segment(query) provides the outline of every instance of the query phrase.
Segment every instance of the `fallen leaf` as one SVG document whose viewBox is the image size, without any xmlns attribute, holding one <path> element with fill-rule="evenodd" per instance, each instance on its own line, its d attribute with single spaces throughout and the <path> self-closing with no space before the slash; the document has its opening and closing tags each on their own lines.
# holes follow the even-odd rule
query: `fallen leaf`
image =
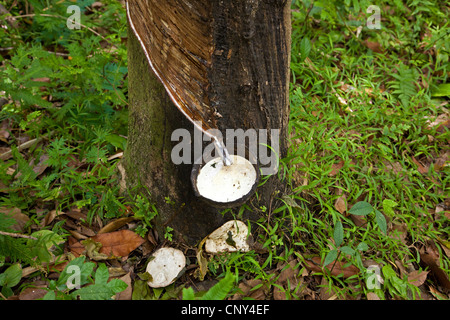
<svg viewBox="0 0 450 320">
<path fill-rule="evenodd" d="M 19 300 L 36 300 L 44 297 L 48 292 L 48 291 L 42 288 L 28 287 L 22 291 L 19 295 Z"/>
<path fill-rule="evenodd" d="M 2 141 L 6 143 L 8 143 L 8 139 L 10 135 L 9 130 L 3 129 L 5 128 L 0 128 L 0 141 Z"/>
<path fill-rule="evenodd" d="M 124 226 L 128 223 L 136 219 L 133 217 L 124 217 L 122 218 L 114 219 L 98 231 L 98 235 L 99 234 L 107 233 L 115 231 L 120 228 Z"/>
<path fill-rule="evenodd" d="M 353 222 L 356 226 L 360 227 L 366 224 L 366 220 L 364 216 L 355 215 L 351 214 L 350 217 Z"/>
<path fill-rule="evenodd" d="M 52 223 L 54 219 L 58 216 L 64 215 L 65 213 L 61 211 L 55 210 L 51 210 L 51 211 L 47 213 L 41 223 L 41 226 L 44 227 Z"/>
<path fill-rule="evenodd" d="M 332 165 L 332 171 L 328 175 L 332 177 L 337 175 L 342 167 L 343 167 L 345 162 L 343 161 L 345 160 L 341 160 L 341 161 Z"/>
<path fill-rule="evenodd" d="M 336 276 L 343 274 L 344 278 L 348 278 L 349 277 L 358 274 L 360 270 L 356 266 L 352 265 L 344 267 L 347 263 L 347 262 L 338 261 L 334 261 L 325 267 L 330 271 L 331 275 Z M 305 259 L 305 267 L 312 271 L 319 272 L 323 272 L 322 262 L 320 257 L 314 257 L 309 260 Z"/>
<path fill-rule="evenodd" d="M 35 166 L 34 164 L 32 169 L 36 174 L 36 176 L 38 176 L 42 174 L 49 166 L 46 162 L 49 158 L 49 156 L 45 154 L 43 154 L 39 159 L 38 163 Z"/>
<path fill-rule="evenodd" d="M 85 240 L 80 241 L 82 242 L 80 243 L 84 246 L 86 254 L 91 260 L 97 261 L 106 260 L 109 258 L 108 254 L 102 253 L 99 252 L 103 246 L 102 243 L 94 241 L 92 238 L 89 238 Z"/>
<path fill-rule="evenodd" d="M 366 40 L 362 42 L 366 47 L 374 52 L 378 53 L 382 53 L 383 51 L 383 49 L 380 43 L 372 41 Z"/>
<path fill-rule="evenodd" d="M 334 205 L 336 210 L 342 214 L 344 214 L 347 210 L 347 203 L 345 193 L 338 198 L 336 200 Z"/>
<path fill-rule="evenodd" d="M 367 300 L 380 300 L 379 296 L 376 293 L 372 292 L 368 292 L 367 295 Z"/>
<path fill-rule="evenodd" d="M 124 281 L 128 286 L 127 287 L 124 291 L 117 293 L 115 297 L 115 300 L 131 300 L 132 298 L 132 291 L 131 278 L 130 273 L 127 273 L 127 274 L 121 277 L 120 280 Z"/>
<path fill-rule="evenodd" d="M 448 300 L 448 297 L 447 297 L 434 288 L 435 287 L 430 286 L 429 289 L 430 289 L 430 293 L 438 300 Z"/>
<path fill-rule="evenodd" d="M 408 232 L 408 227 L 406 223 L 402 222 L 403 223 L 397 222 L 393 222 L 391 228 L 391 237 L 400 241 L 404 244 L 407 245 Z"/>
<path fill-rule="evenodd" d="M 73 230 L 68 230 L 68 232 L 73 236 L 71 237 L 77 240 L 83 240 L 87 239 L 87 236 L 86 236 L 82 234 L 77 231 Z"/>
<path fill-rule="evenodd" d="M 434 121 L 427 120 L 428 124 L 428 129 L 433 129 L 431 128 L 437 127 L 437 131 L 439 132 L 443 132 L 443 130 L 449 126 L 450 122 L 450 115 L 448 112 L 440 114 Z"/>
<path fill-rule="evenodd" d="M 208 271 L 208 261 L 203 255 L 203 250 L 201 249 L 199 249 L 196 256 L 197 258 L 198 268 L 196 273 L 197 277 L 200 281 L 203 281 L 205 276 Z"/>
<path fill-rule="evenodd" d="M 335 300 L 336 298 L 336 293 L 330 288 L 329 283 L 326 278 L 327 277 L 322 277 L 322 278 L 319 290 L 319 296 L 320 300 Z"/>
<path fill-rule="evenodd" d="M 450 153 L 449 151 L 447 151 L 435 160 L 434 165 L 434 169 L 437 171 L 439 171 L 444 168 L 444 167 L 449 165 Z"/>
<path fill-rule="evenodd" d="M 298 267 L 298 261 L 295 259 L 287 263 L 282 264 L 279 268 L 281 271 L 279 276 L 276 282 L 277 285 L 274 289 L 273 296 L 275 300 L 286 300 L 286 291 L 290 292 L 292 290 L 296 287 L 301 280 L 297 278 L 298 272 L 299 272 Z M 283 289 L 279 288 L 282 287 Z"/>
<path fill-rule="evenodd" d="M 77 221 L 80 220 L 87 220 L 87 214 L 81 211 L 81 210 L 77 208 L 73 208 L 67 212 L 66 211 L 66 215 L 73 219 Z"/>
<path fill-rule="evenodd" d="M 68 248 L 72 254 L 73 254 L 77 257 L 83 254 L 85 250 L 84 246 L 78 241 L 76 241 L 80 239 L 78 237 L 70 236 L 69 236 L 67 240 L 67 244 Z M 70 230 L 69 232 L 72 234 L 72 233 Z"/>
<path fill-rule="evenodd" d="M 120 230 L 115 232 L 99 234 L 89 238 L 94 242 L 101 243 L 101 247 L 98 251 L 99 254 L 105 254 L 109 257 L 123 257 L 127 256 L 144 242 L 145 240 L 134 232 L 130 230 Z M 76 254 L 81 255 L 86 249 L 84 245 L 80 242 L 76 241 L 76 242 L 69 243 L 69 247 L 72 252 Z"/>
<path fill-rule="evenodd" d="M 418 161 L 413 157 L 412 156 L 412 161 L 418 166 L 418 170 L 421 174 L 425 174 L 428 173 L 428 168 L 427 168 L 424 166 Z"/>
<path fill-rule="evenodd" d="M 439 283 L 442 286 L 447 289 L 450 289 L 450 284 L 449 275 L 440 267 L 439 256 L 438 250 L 434 248 L 434 244 L 428 243 L 426 247 L 420 248 L 419 252 L 421 261 L 423 265 L 428 267 Z"/>
<path fill-rule="evenodd" d="M 42 77 L 40 78 L 36 78 L 32 79 L 32 81 L 39 82 L 50 83 L 50 78 L 46 77 Z"/>
<path fill-rule="evenodd" d="M 441 248 L 444 252 L 446 255 L 446 256 L 450 258 L 450 241 L 442 239 L 442 238 L 436 236 L 436 238 L 441 246 Z"/>
<path fill-rule="evenodd" d="M 424 283 L 426 281 L 429 271 L 422 271 L 414 270 L 408 274 L 408 282 L 413 285 L 418 287 Z"/>
<path fill-rule="evenodd" d="M 231 300 L 242 300 L 244 297 L 256 300 L 266 300 L 266 291 L 267 287 L 264 286 L 261 279 L 257 279 L 245 280 L 245 279 L 239 283 L 238 289 L 240 290 L 238 293 L 234 294 Z"/>
<path fill-rule="evenodd" d="M 21 212 L 21 209 L 17 208 L 0 207 L 0 213 L 4 213 L 7 217 L 16 220 L 16 223 L 9 227 L 12 229 L 18 232 L 23 232 L 25 226 L 29 221 L 29 217 L 25 214 Z"/>
</svg>

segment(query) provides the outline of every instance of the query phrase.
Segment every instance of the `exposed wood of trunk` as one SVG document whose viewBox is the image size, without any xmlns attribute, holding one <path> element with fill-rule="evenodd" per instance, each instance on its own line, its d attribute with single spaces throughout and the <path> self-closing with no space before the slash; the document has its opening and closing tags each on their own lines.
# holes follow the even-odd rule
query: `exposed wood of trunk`
<svg viewBox="0 0 450 320">
<path fill-rule="evenodd" d="M 178 63 L 169 63 L 158 77 L 152 72 L 141 46 L 131 30 L 129 32 L 129 97 L 130 105 L 128 145 L 124 161 L 129 189 L 139 185 L 147 188 L 159 211 L 157 226 L 160 235 L 166 225 L 171 226 L 189 242 L 198 241 L 233 216 L 229 215 L 222 216 L 219 210 L 209 206 L 195 198 L 190 182 L 191 165 L 174 165 L 171 160 L 171 149 L 177 142 L 171 142 L 171 133 L 178 128 L 186 128 L 192 131 L 193 126 L 173 103 L 179 96 L 182 101 L 188 101 L 186 108 L 195 105 L 203 122 L 212 127 L 216 125 L 224 134 L 226 129 L 280 129 L 280 157 L 285 156 L 287 151 L 287 127 L 289 111 L 290 12 L 290 2 L 273 0 L 242 0 L 238 1 L 204 0 L 136 1 L 130 2 L 130 13 L 142 17 L 140 30 L 149 29 L 141 33 L 139 38 L 164 36 L 171 45 L 163 50 L 174 57 Z M 275 193 L 283 187 L 275 175 L 258 190 L 259 199 L 253 198 L 249 204 L 254 208 L 253 213 L 246 213 L 245 217 L 257 219 L 260 205 L 268 207 Z M 161 81 L 161 74 L 179 73 L 184 61 L 190 61 L 190 68 L 181 69 L 181 74 L 185 74 L 188 78 L 181 77 L 170 98 Z M 164 30 L 152 32 L 151 21 L 165 21 Z M 195 42 L 183 43 L 192 38 L 186 34 L 195 30 L 200 33 Z M 167 56 L 157 64 L 162 66 L 171 59 Z M 213 112 L 218 112 L 222 117 L 215 117 Z M 189 95 L 191 91 L 199 94 Z"/>
</svg>

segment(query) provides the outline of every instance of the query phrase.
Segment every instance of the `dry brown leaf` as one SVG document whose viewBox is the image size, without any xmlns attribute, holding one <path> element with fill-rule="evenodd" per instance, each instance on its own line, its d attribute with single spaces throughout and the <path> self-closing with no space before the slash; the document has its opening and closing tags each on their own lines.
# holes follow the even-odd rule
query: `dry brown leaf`
<svg viewBox="0 0 450 320">
<path fill-rule="evenodd" d="M 50 83 L 51 79 L 50 81 L 50 78 L 46 77 L 42 77 L 40 78 L 36 78 L 32 79 L 32 81 L 39 82 Z"/>
<path fill-rule="evenodd" d="M 437 237 L 437 239 L 439 243 L 441 248 L 444 252 L 446 256 L 450 258 L 450 242 L 440 238 L 441 237 Z M 447 213 L 450 213 L 450 211 L 447 211 Z M 447 219 L 450 219 L 450 218 L 447 217 Z"/>
<path fill-rule="evenodd" d="M 341 161 L 332 165 L 332 171 L 328 175 L 332 177 L 337 175 L 342 167 L 343 167 L 345 162 L 343 161 L 345 160 L 341 160 Z"/>
<path fill-rule="evenodd" d="M 420 271 L 416 270 L 414 271 L 413 271 L 408 274 L 408 282 L 418 287 L 423 284 L 426 280 L 429 271 Z"/>
<path fill-rule="evenodd" d="M 392 163 L 386 160 L 387 161 L 383 161 L 383 163 L 388 170 L 392 170 L 394 174 L 398 174 L 402 172 L 403 170 L 403 168 L 401 164 L 397 161 Z"/>
<path fill-rule="evenodd" d="M 286 300 L 286 291 L 290 291 L 294 289 L 298 285 L 299 281 L 297 277 L 299 271 L 297 266 L 298 262 L 295 258 L 294 260 L 290 261 L 289 264 L 285 263 L 278 268 L 278 269 L 282 270 L 276 282 L 277 285 L 284 288 L 284 291 L 278 287 L 274 288 L 273 296 L 275 300 Z"/>
<path fill-rule="evenodd" d="M 44 227 L 52 223 L 53 221 L 57 216 L 64 215 L 65 213 L 61 211 L 55 210 L 51 210 L 51 211 L 47 213 L 41 223 L 41 226 Z"/>
<path fill-rule="evenodd" d="M 34 300 L 42 298 L 48 293 L 48 291 L 42 288 L 29 287 L 25 289 L 19 294 L 19 300 Z"/>
<path fill-rule="evenodd" d="M 346 195 L 344 194 L 337 198 L 334 205 L 336 210 L 342 214 L 344 214 L 347 210 L 347 206 Z"/>
<path fill-rule="evenodd" d="M 394 222 L 391 227 L 391 237 L 400 241 L 404 244 L 407 245 L 407 239 L 408 235 L 407 230 L 408 232 L 408 227 L 406 223 Z"/>
<path fill-rule="evenodd" d="M 80 225 L 78 229 L 79 232 L 84 235 L 88 237 L 92 237 L 96 235 L 96 233 L 89 227 L 82 225 Z"/>
<path fill-rule="evenodd" d="M 450 282 L 448 274 L 440 267 L 439 258 L 439 254 L 433 243 L 429 243 L 426 248 L 421 248 L 419 251 L 421 262 L 430 269 L 431 273 L 435 276 L 438 281 L 440 285 L 447 289 L 450 289 Z"/>
<path fill-rule="evenodd" d="M 36 174 L 36 176 L 38 176 L 42 174 L 49 166 L 46 162 L 49 158 L 49 156 L 45 154 L 43 154 L 39 159 L 38 163 L 35 166 L 34 164 L 32 169 Z"/>
<path fill-rule="evenodd" d="M 246 297 L 257 300 L 266 300 L 265 287 L 266 286 L 262 285 L 262 280 L 260 279 L 252 279 L 250 280 L 244 280 L 240 282 L 239 287 L 238 287 L 241 292 L 234 294 L 231 300 L 240 300 Z M 260 286 L 256 289 L 253 289 L 258 286 Z"/>
<path fill-rule="evenodd" d="M 336 261 L 329 264 L 325 267 L 330 271 L 331 275 L 336 276 L 343 274 L 344 278 L 347 278 L 354 275 L 358 274 L 359 270 L 356 266 L 352 265 L 348 266 L 344 268 L 343 266 L 348 263 L 340 261 Z M 305 260 L 305 267 L 312 271 L 319 272 L 323 272 L 322 263 L 320 257 L 314 257 L 308 260 Z"/>
<path fill-rule="evenodd" d="M 108 233 L 111 232 L 115 231 L 120 228 L 124 226 L 128 223 L 136 219 L 133 217 L 124 217 L 122 218 L 114 219 L 102 228 L 99 230 L 98 234 Z"/>
<path fill-rule="evenodd" d="M 435 160 L 434 165 L 434 169 L 437 171 L 439 171 L 444 168 L 444 167 L 449 165 L 450 156 L 450 152 L 448 151 L 447 151 Z"/>
<path fill-rule="evenodd" d="M 322 277 L 322 278 L 319 290 L 319 296 L 320 300 L 333 300 L 336 298 L 336 294 L 329 286 L 329 284 L 326 278 L 327 277 Z"/>
<path fill-rule="evenodd" d="M 418 170 L 421 174 L 425 174 L 428 173 L 428 168 L 424 166 L 418 161 L 413 157 L 412 156 L 412 161 L 418 166 Z"/>
<path fill-rule="evenodd" d="M 360 227 L 366 224 L 366 221 L 364 216 L 354 215 L 355 214 L 350 214 L 350 217 L 353 222 L 356 226 Z"/>
<path fill-rule="evenodd" d="M 87 218 L 87 214 L 81 211 L 81 210 L 77 208 L 73 208 L 67 212 L 66 211 L 66 215 L 73 219 L 77 221 L 80 220 L 86 220 Z"/>
<path fill-rule="evenodd" d="M 89 238 L 94 241 L 103 244 L 99 251 L 100 254 L 105 254 L 111 257 L 123 257 L 127 256 L 144 242 L 145 240 L 134 232 L 130 230 L 122 230 L 109 233 L 99 234 Z M 72 252 L 76 254 L 81 255 L 85 251 L 85 247 L 82 243 L 75 240 L 74 243 L 72 239 L 71 243 L 69 240 L 69 247 Z"/>
<path fill-rule="evenodd" d="M 366 40 L 362 43 L 368 48 L 374 52 L 378 53 L 382 53 L 383 51 L 383 49 L 380 43 L 372 41 Z"/>
<path fill-rule="evenodd" d="M 21 212 L 21 209 L 17 208 L 0 207 L 0 213 L 4 213 L 6 216 L 15 220 L 16 220 L 16 223 L 9 227 L 12 229 L 18 232 L 23 232 L 25 226 L 29 221 L 29 217 Z"/>
<path fill-rule="evenodd" d="M 434 288 L 435 287 L 430 286 L 429 289 L 431 294 L 438 300 L 448 300 L 448 297 L 443 294 Z"/>
<path fill-rule="evenodd" d="M 208 271 L 208 259 L 204 257 L 203 253 L 203 249 L 199 249 L 196 256 L 198 265 L 199 266 L 196 273 L 197 277 L 200 281 L 203 281 L 205 276 Z"/>
<path fill-rule="evenodd" d="M 115 297 L 115 300 L 131 300 L 132 298 L 132 288 L 130 272 L 120 278 L 120 280 L 124 281 L 128 286 L 127 287 L 124 291 L 117 293 Z"/>
<path fill-rule="evenodd" d="M 368 292 L 367 295 L 367 300 L 380 300 L 379 296 L 376 293 L 372 292 Z"/>
<path fill-rule="evenodd" d="M 10 135 L 9 131 L 2 128 L 0 128 L 0 141 L 2 141 L 6 143 L 8 143 L 8 139 Z"/>
<path fill-rule="evenodd" d="M 70 238 L 73 238 L 77 240 L 83 240 L 87 239 L 87 236 L 86 236 L 82 234 L 77 231 L 73 230 L 68 230 L 68 232 L 73 236 Z"/>
<path fill-rule="evenodd" d="M 450 113 L 446 112 L 445 112 L 441 114 L 433 121 L 427 120 L 428 124 L 428 129 L 433 129 L 431 128 L 437 127 L 437 131 L 443 133 L 445 128 L 449 128 L 450 122 Z"/>
</svg>

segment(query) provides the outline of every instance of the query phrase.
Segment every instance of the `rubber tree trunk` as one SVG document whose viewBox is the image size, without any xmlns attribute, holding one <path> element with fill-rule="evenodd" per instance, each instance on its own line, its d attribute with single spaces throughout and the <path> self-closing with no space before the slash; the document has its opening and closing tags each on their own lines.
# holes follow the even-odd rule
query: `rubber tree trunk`
<svg viewBox="0 0 450 320">
<path fill-rule="evenodd" d="M 151 30 L 154 26 L 145 24 L 150 22 L 149 15 L 162 15 L 162 19 L 171 19 L 173 11 L 187 17 L 199 14 L 202 22 L 210 28 L 211 47 L 206 76 L 208 80 L 207 100 L 218 115 L 216 125 L 225 136 L 226 129 L 262 129 L 269 133 L 267 141 L 271 145 L 271 129 L 279 129 L 279 158 L 286 156 L 287 148 L 287 132 L 289 112 L 289 75 L 291 23 L 290 1 L 272 0 L 238 0 L 234 1 L 210 0 L 136 0 L 128 2 L 137 19 L 146 20 L 142 26 Z M 139 189 L 148 191 L 148 195 L 155 204 L 159 214 L 155 225 L 160 238 L 168 225 L 188 243 L 192 244 L 200 240 L 227 220 L 234 218 L 239 208 L 220 214 L 224 210 L 212 207 L 195 197 L 190 180 L 192 164 L 174 164 L 171 158 L 172 148 L 180 142 L 170 140 L 175 129 L 186 128 L 194 137 L 194 126 L 174 105 L 162 84 L 152 71 L 140 43 L 129 27 L 128 40 L 129 93 L 129 125 L 128 144 L 124 159 L 124 165 L 128 190 L 135 191 Z M 283 184 L 275 173 L 259 188 L 254 197 L 248 201 L 248 207 L 241 218 L 253 221 L 264 215 L 263 205 L 270 210 L 272 201 L 283 189 Z M 190 26 L 183 25 L 179 29 L 181 33 Z M 188 12 L 201 7 L 202 12 Z M 170 32 L 165 34 L 170 37 Z"/>
</svg>

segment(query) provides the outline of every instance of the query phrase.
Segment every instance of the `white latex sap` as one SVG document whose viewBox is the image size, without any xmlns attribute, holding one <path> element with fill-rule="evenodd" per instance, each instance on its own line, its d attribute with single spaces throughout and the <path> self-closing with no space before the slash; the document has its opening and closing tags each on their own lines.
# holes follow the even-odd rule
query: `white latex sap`
<svg viewBox="0 0 450 320">
<path fill-rule="evenodd" d="M 200 195 L 213 201 L 223 203 L 231 202 L 239 199 L 248 194 L 251 190 L 256 181 L 256 171 L 251 162 L 241 156 L 231 155 L 230 157 L 233 163 L 230 165 L 225 166 L 221 158 L 219 157 L 212 160 L 205 164 L 200 171 L 197 180 L 197 188 Z"/>
</svg>

